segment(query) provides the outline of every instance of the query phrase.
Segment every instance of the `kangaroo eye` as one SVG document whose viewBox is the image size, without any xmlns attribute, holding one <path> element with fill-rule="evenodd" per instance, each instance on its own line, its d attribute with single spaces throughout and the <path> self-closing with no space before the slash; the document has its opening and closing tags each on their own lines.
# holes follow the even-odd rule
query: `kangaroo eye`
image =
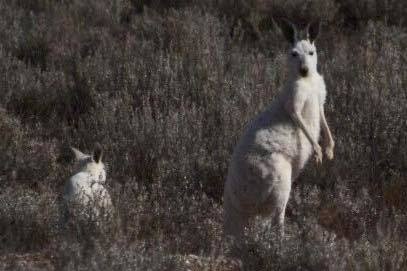
<svg viewBox="0 0 407 271">
<path fill-rule="evenodd" d="M 298 55 L 298 53 L 297 52 L 293 52 L 291 53 L 292 57 L 297 57 Z"/>
<path fill-rule="evenodd" d="M 314 55 L 314 53 L 312 50 L 310 53 L 309 51 L 309 55 L 312 55 L 310 56 Z"/>
</svg>

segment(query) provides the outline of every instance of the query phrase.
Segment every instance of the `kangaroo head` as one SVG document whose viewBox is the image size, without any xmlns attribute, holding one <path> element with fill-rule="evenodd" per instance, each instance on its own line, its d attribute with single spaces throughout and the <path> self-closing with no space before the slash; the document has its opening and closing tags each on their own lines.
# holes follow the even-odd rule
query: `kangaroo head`
<svg viewBox="0 0 407 271">
<path fill-rule="evenodd" d="M 77 163 L 78 171 L 86 171 L 97 177 L 98 182 L 104 183 L 106 180 L 106 172 L 104 163 L 102 161 L 102 150 L 100 145 L 95 143 L 95 147 L 92 155 L 86 154 L 75 148 L 71 147 L 72 150 L 75 156 Z"/>
<path fill-rule="evenodd" d="M 315 41 L 319 33 L 320 25 L 320 20 L 309 24 L 308 25 L 305 30 L 305 33 L 301 33 L 292 23 L 284 19 L 281 24 L 281 29 L 283 33 L 286 38 L 290 43 L 290 49 L 288 53 L 288 61 L 290 73 L 298 77 L 307 77 L 317 72 L 317 54 L 316 50 Z"/>
</svg>

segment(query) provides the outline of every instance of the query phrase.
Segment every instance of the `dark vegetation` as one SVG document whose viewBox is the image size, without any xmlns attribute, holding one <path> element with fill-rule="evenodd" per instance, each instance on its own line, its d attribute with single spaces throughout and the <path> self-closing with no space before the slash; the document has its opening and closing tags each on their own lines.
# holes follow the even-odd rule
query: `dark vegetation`
<svg viewBox="0 0 407 271">
<path fill-rule="evenodd" d="M 183 270 L 183 255 L 194 254 L 214 259 L 234 251 L 221 242 L 223 184 L 231 151 L 248 120 L 270 103 L 284 79 L 285 43 L 270 19 L 288 17 L 300 25 L 317 18 L 323 18 L 322 36 L 318 41 L 320 67 L 328 87 L 327 116 L 336 140 L 335 160 L 317 168 L 312 162 L 294 185 L 287 212 L 288 236 L 283 248 L 277 248 L 271 234 L 259 222 L 249 230 L 248 251 L 239 254 L 246 270 L 407 270 L 407 20 L 407 2 L 402 0 L 375 1 L 301 0 L 252 1 L 120 0 L 9 0 L 0 3 L 0 268 L 22 270 L 40 268 L 53 270 Z M 118 212 L 117 227 L 105 231 L 83 235 L 63 232 L 58 225 L 58 206 L 64 183 L 72 172 L 73 155 L 68 151 L 71 145 L 89 152 L 96 141 L 101 143 L 106 153 L 104 159 L 108 166 L 108 187 Z"/>
</svg>

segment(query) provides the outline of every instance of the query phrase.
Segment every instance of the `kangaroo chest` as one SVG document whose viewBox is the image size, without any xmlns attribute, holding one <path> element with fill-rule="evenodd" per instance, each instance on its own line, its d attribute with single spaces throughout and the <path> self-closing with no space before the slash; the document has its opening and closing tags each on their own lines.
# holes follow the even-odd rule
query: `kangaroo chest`
<svg viewBox="0 0 407 271">
<path fill-rule="evenodd" d="M 323 106 L 325 100 L 326 92 L 324 83 L 322 79 L 318 78 L 318 79 L 309 80 L 305 80 L 299 83 L 298 87 L 300 91 L 304 93 L 304 105 L 302 109 L 301 114 L 306 126 L 310 128 L 310 132 L 315 139 L 318 139 L 320 131 L 320 114 L 321 106 Z"/>
<path fill-rule="evenodd" d="M 306 123 L 307 124 L 313 128 L 317 128 L 319 127 L 320 119 L 320 106 L 319 97 L 318 93 L 312 93 L 305 102 L 301 114 L 303 118 Z"/>
</svg>

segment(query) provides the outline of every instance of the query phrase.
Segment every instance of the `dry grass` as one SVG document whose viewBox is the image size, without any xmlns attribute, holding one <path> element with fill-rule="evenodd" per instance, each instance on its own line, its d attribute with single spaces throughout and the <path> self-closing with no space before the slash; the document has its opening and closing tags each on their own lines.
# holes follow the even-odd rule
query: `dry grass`
<svg viewBox="0 0 407 271">
<path fill-rule="evenodd" d="M 381 1 L 304 1 L 241 1 L 237 4 L 248 8 L 232 9 L 229 1 L 123 1 L 91 0 L 86 2 L 47 0 L 26 1 L 14 0 L 0 2 L 0 133 L 2 137 L 0 144 L 0 269 L 15 270 L 189 270 L 228 270 L 237 255 L 245 270 L 403 270 L 407 268 L 405 191 L 407 180 L 407 72 L 406 67 L 407 39 L 404 1 L 387 1 L 384 10 L 380 5 Z M 303 24 L 310 18 L 322 17 L 326 20 L 318 43 L 320 66 L 328 87 L 327 117 L 336 139 L 336 159 L 317 169 L 312 163 L 294 185 L 287 212 L 287 237 L 282 248 L 275 243 L 273 233 L 260 221 L 250 228 L 244 250 L 222 242 L 222 193 L 226 170 L 232 150 L 247 121 L 269 104 L 284 79 L 284 43 L 270 23 L 270 13 L 277 17 L 288 16 Z M 108 165 L 108 187 L 118 213 L 114 223 L 105 229 L 95 230 L 92 224 L 65 228 L 60 225 L 59 203 L 64 183 L 72 172 L 73 157 L 68 150 L 70 145 L 88 151 L 98 140 L 106 150 L 105 160 Z"/>
</svg>

